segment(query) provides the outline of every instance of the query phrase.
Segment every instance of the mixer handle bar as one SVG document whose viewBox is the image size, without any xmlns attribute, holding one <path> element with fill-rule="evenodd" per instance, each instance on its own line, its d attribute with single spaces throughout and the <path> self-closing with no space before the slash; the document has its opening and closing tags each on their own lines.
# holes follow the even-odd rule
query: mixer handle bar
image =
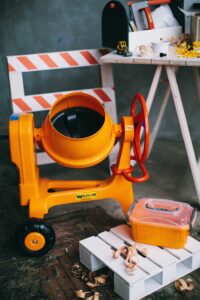
<svg viewBox="0 0 200 300">
<path fill-rule="evenodd" d="M 131 111 L 131 115 L 133 119 L 134 127 L 135 135 L 134 133 L 134 138 L 132 143 L 134 154 L 135 155 L 131 156 L 131 160 L 135 160 L 138 164 L 138 165 L 141 170 L 143 175 L 140 177 L 135 177 L 131 176 L 129 171 L 127 170 L 123 170 L 122 173 L 125 178 L 130 181 L 136 183 L 140 183 L 145 181 L 149 179 L 149 174 L 147 170 L 144 165 L 144 162 L 147 158 L 149 149 L 150 131 L 148 113 L 145 100 L 143 96 L 139 93 L 137 93 L 134 97 L 132 102 Z M 144 130 L 144 137 L 143 150 L 141 150 L 141 144 L 142 130 Z M 139 106 L 140 106 L 140 110 L 138 113 L 136 112 Z M 134 169 L 133 165 L 132 168 Z"/>
<path fill-rule="evenodd" d="M 133 160 L 137 162 L 139 167 L 142 172 L 142 177 L 136 177 L 130 176 L 134 169 L 134 166 L 130 165 L 130 167 L 126 169 L 118 169 L 118 165 L 113 165 L 111 169 L 112 169 L 113 174 L 117 175 L 121 174 L 129 181 L 136 183 L 140 183 L 145 181 L 149 178 L 149 174 L 147 170 L 144 165 L 144 163 L 148 156 L 149 147 L 150 133 L 148 114 L 146 103 L 144 97 L 138 93 L 134 96 L 131 108 L 131 116 L 133 120 L 134 130 L 134 137 L 132 143 L 133 150 L 134 154 L 130 156 L 130 160 Z M 143 150 L 141 146 L 141 141 L 142 133 L 144 133 L 144 137 Z M 139 113 L 138 111 L 139 108 Z"/>
</svg>

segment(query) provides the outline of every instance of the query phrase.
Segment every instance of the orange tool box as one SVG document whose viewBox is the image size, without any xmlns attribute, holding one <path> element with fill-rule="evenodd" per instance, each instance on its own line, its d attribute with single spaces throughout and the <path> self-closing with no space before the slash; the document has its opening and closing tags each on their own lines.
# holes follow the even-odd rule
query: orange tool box
<svg viewBox="0 0 200 300">
<path fill-rule="evenodd" d="M 154 245 L 167 247 L 172 248 L 182 248 L 185 244 L 187 240 L 188 235 L 195 221 L 196 217 L 196 211 L 193 207 L 186 203 L 178 202 L 170 200 L 158 199 L 146 198 L 142 198 L 134 204 L 129 211 L 128 217 L 128 221 L 132 228 L 132 236 L 134 241 L 141 243 L 150 244 Z"/>
</svg>

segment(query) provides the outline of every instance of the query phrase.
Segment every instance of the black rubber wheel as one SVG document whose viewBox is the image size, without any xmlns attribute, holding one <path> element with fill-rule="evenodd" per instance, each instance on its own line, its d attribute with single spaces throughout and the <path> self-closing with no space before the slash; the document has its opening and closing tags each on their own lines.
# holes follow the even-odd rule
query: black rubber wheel
<svg viewBox="0 0 200 300">
<path fill-rule="evenodd" d="M 50 250 L 53 248 L 55 241 L 55 233 L 51 225 L 42 220 L 38 219 L 30 219 L 30 220 L 21 225 L 18 232 L 18 244 L 21 250 L 26 254 L 30 256 L 41 256 L 45 254 Z"/>
</svg>

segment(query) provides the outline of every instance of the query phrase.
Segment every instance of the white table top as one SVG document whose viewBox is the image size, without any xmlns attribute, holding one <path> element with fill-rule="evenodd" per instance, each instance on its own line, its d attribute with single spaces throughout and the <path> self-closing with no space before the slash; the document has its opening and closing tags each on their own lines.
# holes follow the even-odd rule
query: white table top
<svg viewBox="0 0 200 300">
<path fill-rule="evenodd" d="M 196 67 L 200 66 L 200 58 L 180 58 L 176 55 L 174 47 L 170 47 L 170 49 L 168 55 L 164 57 L 159 57 L 159 54 L 155 54 L 147 55 L 142 57 L 135 55 L 129 57 L 125 57 L 121 55 L 116 54 L 116 51 L 114 51 L 101 57 L 101 62 L 104 63 L 108 63 L 129 64 L 148 64 L 157 65 L 161 65 L 188 66 L 196 66 Z"/>
</svg>

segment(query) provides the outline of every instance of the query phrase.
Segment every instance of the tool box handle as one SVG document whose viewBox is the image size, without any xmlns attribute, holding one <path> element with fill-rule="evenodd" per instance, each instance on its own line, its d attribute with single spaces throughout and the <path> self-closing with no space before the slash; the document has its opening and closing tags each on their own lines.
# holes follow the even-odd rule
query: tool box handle
<svg viewBox="0 0 200 300">
<path fill-rule="evenodd" d="M 163 212 L 161 213 L 165 212 L 170 213 L 174 213 L 179 211 L 179 207 L 176 208 L 171 210 L 169 209 L 164 208 L 160 207 L 153 207 L 149 206 L 148 202 L 145 206 L 145 208 L 156 211 L 157 212 Z"/>
</svg>

